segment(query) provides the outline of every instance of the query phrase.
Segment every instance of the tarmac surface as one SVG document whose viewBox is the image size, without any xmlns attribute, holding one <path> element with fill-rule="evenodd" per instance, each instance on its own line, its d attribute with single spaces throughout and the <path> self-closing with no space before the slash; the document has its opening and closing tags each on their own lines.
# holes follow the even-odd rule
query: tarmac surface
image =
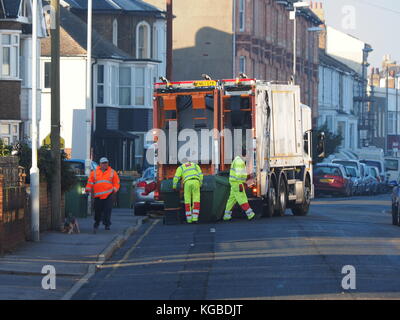
<svg viewBox="0 0 400 320">
<path fill-rule="evenodd" d="M 81 234 L 67 234 L 59 232 L 43 232 L 39 242 L 26 242 L 21 245 L 13 252 L 0 257 L 0 300 L 22 299 L 27 300 L 45 300 L 68 299 L 82 286 L 82 279 L 87 279 L 94 274 L 98 266 L 105 262 L 134 232 L 138 230 L 147 217 L 135 217 L 132 209 L 113 209 L 111 231 L 105 231 L 103 225 L 99 227 L 97 234 L 93 234 L 93 217 L 78 219 Z M 43 266 L 53 266 L 55 270 L 55 290 L 44 290 L 41 282 L 48 273 L 42 273 Z M 51 281 L 45 281 L 48 285 Z"/>
<path fill-rule="evenodd" d="M 286 216 L 249 221 L 242 219 L 211 224 L 186 225 L 164 225 L 160 219 L 152 219 L 129 238 L 123 247 L 119 250 L 73 295 L 72 299 L 142 299 L 147 300 L 210 299 L 400 299 L 400 227 L 391 225 L 390 195 L 381 195 L 376 197 L 330 198 L 314 199 L 309 215 L 304 217 L 294 217 L 288 209 Z M 356 273 L 352 283 L 344 280 L 348 273 L 342 269 L 350 265 Z M 355 284 L 355 289 L 344 288 L 343 283 Z M 60 285 L 68 285 L 61 278 Z"/>
</svg>

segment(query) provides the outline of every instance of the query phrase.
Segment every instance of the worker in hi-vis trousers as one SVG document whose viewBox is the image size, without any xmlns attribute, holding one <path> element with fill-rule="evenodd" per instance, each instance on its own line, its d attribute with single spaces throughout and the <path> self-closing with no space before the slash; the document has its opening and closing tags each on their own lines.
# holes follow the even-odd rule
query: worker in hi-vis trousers
<svg viewBox="0 0 400 320">
<path fill-rule="evenodd" d="M 249 205 L 246 193 L 244 184 L 247 180 L 246 164 L 244 160 L 246 156 L 243 150 L 242 156 L 237 156 L 232 163 L 231 166 L 229 178 L 229 182 L 231 187 L 230 194 L 226 205 L 225 212 L 223 219 L 225 221 L 231 220 L 232 216 L 232 209 L 237 202 L 245 212 L 249 221 L 255 217 L 255 214 Z"/>
<path fill-rule="evenodd" d="M 185 210 L 186 218 L 188 223 L 197 222 L 199 217 L 200 207 L 200 189 L 202 185 L 203 181 L 203 175 L 201 170 L 199 166 L 195 163 L 187 161 L 184 161 L 182 165 L 177 168 L 175 175 L 173 179 L 173 189 L 176 190 L 177 185 L 178 181 L 182 178 L 183 183 L 184 187 L 184 196 Z"/>
</svg>

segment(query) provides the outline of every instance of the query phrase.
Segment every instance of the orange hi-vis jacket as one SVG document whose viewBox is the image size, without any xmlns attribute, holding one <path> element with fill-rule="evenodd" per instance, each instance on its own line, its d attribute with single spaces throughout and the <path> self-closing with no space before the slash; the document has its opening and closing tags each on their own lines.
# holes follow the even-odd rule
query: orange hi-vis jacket
<svg viewBox="0 0 400 320">
<path fill-rule="evenodd" d="M 86 186 L 86 191 L 89 192 L 93 190 L 94 196 L 96 198 L 105 199 L 113 192 L 117 192 L 120 187 L 120 180 L 117 173 L 110 167 L 103 172 L 99 165 L 96 169 L 91 172 Z"/>
</svg>

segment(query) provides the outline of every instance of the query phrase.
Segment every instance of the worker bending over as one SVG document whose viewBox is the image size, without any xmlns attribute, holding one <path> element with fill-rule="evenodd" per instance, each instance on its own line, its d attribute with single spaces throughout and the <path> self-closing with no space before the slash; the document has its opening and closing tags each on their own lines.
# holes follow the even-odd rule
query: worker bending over
<svg viewBox="0 0 400 320">
<path fill-rule="evenodd" d="M 173 189 L 176 190 L 178 181 L 182 178 L 184 187 L 184 196 L 185 210 L 186 218 L 188 223 L 198 222 L 200 209 L 200 189 L 202 185 L 203 181 L 203 176 L 202 172 L 200 168 L 197 164 L 184 159 L 182 162 L 183 164 L 177 168 L 175 175 L 173 179 Z"/>
<path fill-rule="evenodd" d="M 242 156 L 237 156 L 232 163 L 231 166 L 229 178 L 229 182 L 231 187 L 230 194 L 227 202 L 225 212 L 223 219 L 225 221 L 231 220 L 232 216 L 232 209 L 237 202 L 245 212 L 249 221 L 255 217 L 255 214 L 249 205 L 246 193 L 244 184 L 247 180 L 247 175 L 245 159 L 246 159 L 246 152 L 245 148 L 242 152 Z"/>
</svg>

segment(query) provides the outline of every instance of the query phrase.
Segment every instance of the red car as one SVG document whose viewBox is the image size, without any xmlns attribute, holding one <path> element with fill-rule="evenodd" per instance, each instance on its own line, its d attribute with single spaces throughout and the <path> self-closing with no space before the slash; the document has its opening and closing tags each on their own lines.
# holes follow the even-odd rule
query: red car
<svg viewBox="0 0 400 320">
<path fill-rule="evenodd" d="M 352 195 L 352 181 L 347 175 L 344 167 L 340 164 L 325 163 L 323 164 L 319 164 L 314 167 L 314 185 L 316 194 L 337 194 L 342 195 L 348 197 Z"/>
</svg>

